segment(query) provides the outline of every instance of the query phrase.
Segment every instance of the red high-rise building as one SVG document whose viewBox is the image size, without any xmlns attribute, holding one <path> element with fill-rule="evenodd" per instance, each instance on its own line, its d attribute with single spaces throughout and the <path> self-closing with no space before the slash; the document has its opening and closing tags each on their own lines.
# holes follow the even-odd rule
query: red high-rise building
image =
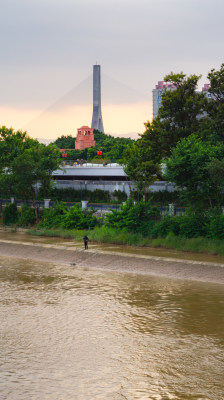
<svg viewBox="0 0 224 400">
<path fill-rule="evenodd" d="M 77 136 L 75 144 L 75 149 L 80 150 L 82 150 L 86 148 L 93 147 L 95 146 L 95 142 L 94 138 L 93 129 L 87 126 L 82 126 L 82 127 L 77 129 Z"/>
</svg>

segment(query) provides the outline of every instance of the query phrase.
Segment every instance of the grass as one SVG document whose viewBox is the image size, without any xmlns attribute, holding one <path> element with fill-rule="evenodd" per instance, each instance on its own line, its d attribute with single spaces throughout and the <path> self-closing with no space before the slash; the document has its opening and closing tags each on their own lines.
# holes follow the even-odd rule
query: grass
<svg viewBox="0 0 224 400">
<path fill-rule="evenodd" d="M 41 230 L 33 228 L 26 231 L 26 234 L 34 236 L 39 236 L 54 237 L 58 237 L 70 239 L 82 240 L 84 235 L 86 234 L 86 231 L 82 230 L 69 230 L 57 228 L 58 229 L 45 229 Z"/>
<path fill-rule="evenodd" d="M 215 254 L 224 256 L 224 241 L 220 239 L 210 239 L 202 237 L 194 238 L 190 239 L 177 236 L 173 235 L 169 235 L 165 238 L 161 238 L 153 239 L 151 242 L 152 247 L 159 247 L 173 249 L 180 251 L 185 251 L 189 252 L 200 253 Z"/>
<path fill-rule="evenodd" d="M 159 238 L 153 239 L 145 237 L 138 233 L 132 233 L 103 226 L 101 227 L 97 227 L 92 230 L 76 230 L 54 229 L 39 230 L 35 229 L 30 229 L 25 233 L 36 236 L 60 237 L 69 239 L 82 240 L 84 235 L 88 235 L 90 240 L 100 243 L 107 243 L 124 245 L 160 248 L 165 248 L 197 253 L 215 254 L 224 256 L 224 241 L 217 239 L 209 239 L 201 237 L 189 239 L 170 234 L 165 238 Z"/>
</svg>

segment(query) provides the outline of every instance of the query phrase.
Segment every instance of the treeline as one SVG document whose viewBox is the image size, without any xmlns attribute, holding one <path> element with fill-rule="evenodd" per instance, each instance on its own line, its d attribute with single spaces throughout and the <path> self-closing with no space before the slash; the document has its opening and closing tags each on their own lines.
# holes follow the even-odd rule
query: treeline
<svg viewBox="0 0 224 400">
<path fill-rule="evenodd" d="M 198 83 L 201 76 L 193 75 L 188 77 L 182 73 L 176 74 L 172 73 L 166 76 L 164 80 L 174 85 L 175 89 L 165 91 L 162 97 L 162 103 L 157 117 L 151 122 L 145 124 L 146 130 L 139 140 L 129 145 L 125 153 L 125 170 L 130 179 L 134 181 L 137 189 L 145 199 L 150 184 L 161 177 L 166 180 L 175 183 L 177 188 L 180 192 L 180 197 L 186 205 L 195 210 L 201 210 L 208 207 L 212 208 L 224 205 L 224 122 L 224 63 L 219 71 L 211 70 L 207 77 L 210 87 L 207 93 L 198 91 Z"/>
<path fill-rule="evenodd" d="M 48 192 L 49 198 L 54 201 L 73 202 L 78 202 L 81 200 L 86 200 L 93 203 L 109 203 L 113 202 L 122 203 L 127 200 L 128 197 L 125 191 L 117 190 L 110 192 L 106 190 L 96 189 L 92 191 L 86 189 L 82 189 L 66 188 L 62 189 L 55 187 L 51 187 Z M 184 202 L 180 198 L 180 193 L 177 191 L 170 192 L 165 190 L 166 191 L 151 192 L 147 193 L 146 201 L 150 201 L 151 204 L 163 205 L 166 206 L 170 203 L 173 203 L 178 206 L 184 206 Z M 135 201 L 141 200 L 138 192 L 134 190 L 130 194 L 130 198 Z M 39 188 L 37 199 L 40 200 L 45 200 L 45 193 L 41 187 Z"/>
<path fill-rule="evenodd" d="M 59 151 L 51 144 L 47 146 L 40 144 L 37 140 L 30 138 L 27 132 L 15 131 L 11 128 L 9 129 L 4 126 L 0 128 L 0 197 L 6 195 L 20 198 L 24 200 L 28 200 L 32 199 L 36 217 L 36 221 L 38 218 L 36 202 L 37 184 L 40 184 L 45 195 L 45 198 L 48 198 L 49 191 L 52 185 L 52 173 L 60 166 L 60 156 Z"/>
<path fill-rule="evenodd" d="M 113 210 L 103 218 L 97 218 L 94 214 L 94 210 L 88 209 L 82 210 L 80 204 L 69 207 L 64 203 L 55 203 L 54 207 L 48 209 L 44 209 L 39 215 L 39 221 L 36 227 L 44 231 L 47 229 L 92 229 L 100 226 L 104 231 L 105 235 L 109 234 L 111 228 L 120 235 L 122 231 L 124 236 L 129 233 L 138 234 L 145 238 L 164 238 L 171 235 L 176 237 L 185 238 L 192 238 L 203 237 L 213 239 L 224 239 L 224 218 L 219 209 L 204 212 L 196 215 L 189 210 L 185 215 L 179 216 L 171 216 L 167 215 L 161 216 L 160 209 L 156 206 L 152 206 L 150 202 L 141 201 L 135 204 L 130 198 L 122 207 L 120 211 Z M 8 204 L 3 211 L 3 224 L 8 225 L 30 226 L 35 222 L 35 214 L 34 210 L 25 205 L 19 210 L 14 204 Z"/>
<path fill-rule="evenodd" d="M 90 202 L 97 203 L 105 203 L 116 202 L 121 203 L 127 200 L 127 195 L 124 191 L 116 190 L 111 193 L 106 190 L 97 189 L 92 191 L 85 189 L 79 190 L 72 188 L 67 188 L 63 189 L 52 187 L 49 191 L 49 198 L 54 201 L 73 202 L 79 202 L 82 200 L 86 200 Z M 41 200 L 45 199 L 44 192 L 41 187 L 38 193 L 38 199 Z"/>
<path fill-rule="evenodd" d="M 123 155 L 125 150 L 129 144 L 134 143 L 134 140 L 130 138 L 115 137 L 110 135 L 105 134 L 97 130 L 94 130 L 94 136 L 96 143 L 95 147 L 87 148 L 83 150 L 75 150 L 75 143 L 76 138 L 75 138 L 70 135 L 66 136 L 63 135 L 55 140 L 53 143 L 57 148 L 64 149 L 74 149 L 74 150 L 68 150 L 66 159 L 69 161 L 83 160 L 91 162 L 92 161 L 105 161 L 122 163 L 123 159 Z M 98 157 L 97 152 L 99 149 L 102 151 L 102 155 Z"/>
</svg>

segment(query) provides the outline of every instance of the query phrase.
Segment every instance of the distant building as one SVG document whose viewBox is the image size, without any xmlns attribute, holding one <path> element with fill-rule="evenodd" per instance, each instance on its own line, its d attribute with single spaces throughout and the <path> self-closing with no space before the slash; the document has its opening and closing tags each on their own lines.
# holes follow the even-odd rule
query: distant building
<svg viewBox="0 0 224 400">
<path fill-rule="evenodd" d="M 175 85 L 171 83 L 167 83 L 163 81 L 159 81 L 155 88 L 152 92 L 153 92 L 153 119 L 157 117 L 158 113 L 158 111 L 162 103 L 162 96 L 166 89 L 175 89 L 176 87 Z"/>
<path fill-rule="evenodd" d="M 211 84 L 208 83 L 204 84 L 204 85 L 202 89 L 202 92 L 204 92 L 207 98 L 210 99 L 213 97 L 211 93 L 209 93 L 210 85 Z"/>
<path fill-rule="evenodd" d="M 86 148 L 93 147 L 95 146 L 95 142 L 94 138 L 93 129 L 87 126 L 82 126 L 81 128 L 77 129 L 77 136 L 75 144 L 75 149 L 78 150 L 82 150 Z"/>
<path fill-rule="evenodd" d="M 165 92 L 167 90 L 175 90 L 176 88 L 176 86 L 175 85 L 171 83 L 167 83 L 163 81 L 158 81 L 158 83 L 153 91 L 153 119 L 157 117 L 159 109 L 162 103 L 162 96 Z M 206 95 L 207 98 L 212 98 L 212 96 L 209 92 L 210 84 L 206 83 L 203 87 L 202 90 Z"/>
<path fill-rule="evenodd" d="M 55 186 L 61 189 L 70 188 L 77 190 L 82 190 L 86 189 L 92 191 L 97 189 L 109 191 L 111 193 L 116 190 L 124 191 L 129 196 L 131 191 L 134 190 L 134 182 L 131 182 L 125 172 L 123 166 L 116 163 L 103 165 L 102 164 L 82 163 L 84 164 L 65 165 L 52 173 Z M 156 181 L 150 186 L 150 190 L 154 192 L 165 190 L 171 192 L 175 190 L 175 184 L 163 181 Z"/>
</svg>

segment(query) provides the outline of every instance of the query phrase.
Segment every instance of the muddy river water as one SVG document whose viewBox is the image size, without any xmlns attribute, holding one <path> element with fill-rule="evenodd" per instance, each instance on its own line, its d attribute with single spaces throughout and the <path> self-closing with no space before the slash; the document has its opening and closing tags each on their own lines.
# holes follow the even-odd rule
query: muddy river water
<svg viewBox="0 0 224 400">
<path fill-rule="evenodd" d="M 0 400 L 7 400 L 80 400 L 133 400 L 137 399 L 168 400 L 224 400 L 224 285 L 170 279 L 110 271 L 96 270 L 55 263 L 0 257 Z"/>
</svg>

